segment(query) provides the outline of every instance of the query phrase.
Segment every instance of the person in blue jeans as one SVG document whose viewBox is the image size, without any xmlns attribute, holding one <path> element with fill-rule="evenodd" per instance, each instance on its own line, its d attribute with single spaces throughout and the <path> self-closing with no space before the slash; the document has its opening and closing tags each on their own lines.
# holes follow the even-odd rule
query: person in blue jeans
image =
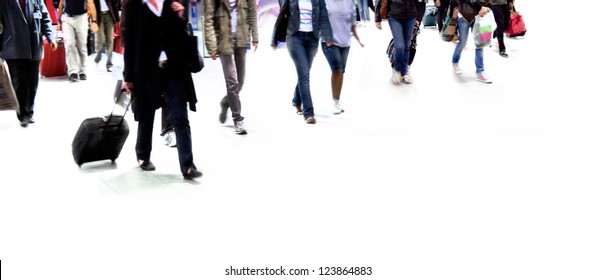
<svg viewBox="0 0 595 280">
<path fill-rule="evenodd" d="M 476 14 L 477 15 L 484 16 L 491 10 L 487 7 L 484 6 L 487 5 L 487 1 L 456 0 L 452 0 L 451 3 L 452 8 L 458 7 L 457 30 L 459 39 L 454 51 L 452 58 L 453 72 L 459 75 L 463 73 L 459 65 L 460 58 L 468 39 L 470 29 L 472 29 Z M 485 83 L 489 83 L 493 82 L 484 74 L 483 48 L 475 48 L 476 80 Z"/>
<path fill-rule="evenodd" d="M 327 46 L 325 41 L 321 41 L 321 47 L 323 52 L 332 71 L 331 78 L 331 84 L 332 96 L 335 109 L 333 114 L 339 114 L 344 112 L 340 104 L 340 97 L 343 85 L 343 79 L 349 54 L 351 43 L 351 38 L 353 35 L 362 48 L 364 45 L 360 40 L 356 28 L 356 11 L 355 4 L 351 1 L 328 1 L 327 8 L 333 34 L 333 46 Z"/>
<path fill-rule="evenodd" d="M 408 84 L 412 83 L 413 81 L 409 74 L 409 63 L 410 47 L 413 34 L 413 29 L 416 22 L 417 14 L 416 0 L 384 0 L 388 2 L 388 7 L 387 18 L 394 42 L 394 58 L 392 68 L 392 82 L 399 85 L 402 81 Z M 383 29 L 381 24 L 382 18 L 380 10 L 382 4 L 377 4 L 376 9 L 375 18 L 376 26 L 379 30 Z"/>
<path fill-rule="evenodd" d="M 298 81 L 294 91 L 294 96 L 292 102 L 298 114 L 303 114 L 306 123 L 315 125 L 316 121 L 310 89 L 310 71 L 313 61 L 318 49 L 318 45 L 321 38 L 329 47 L 333 45 L 333 36 L 327 12 L 325 0 L 297 0 L 295 1 L 284 1 L 278 18 L 287 17 L 286 42 L 289 53 L 294 63 L 298 77 Z M 278 29 L 282 28 L 281 20 L 277 20 L 274 27 L 273 34 L 278 34 Z M 274 36 L 272 44 L 273 49 L 277 47 L 278 43 L 276 36 Z"/>
</svg>

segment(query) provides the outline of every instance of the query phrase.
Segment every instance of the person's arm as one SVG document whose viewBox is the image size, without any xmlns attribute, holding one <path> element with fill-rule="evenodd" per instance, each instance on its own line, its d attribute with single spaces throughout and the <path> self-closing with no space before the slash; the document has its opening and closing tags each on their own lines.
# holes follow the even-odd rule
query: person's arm
<svg viewBox="0 0 595 280">
<path fill-rule="evenodd" d="M 382 28 L 381 22 L 382 22 L 381 12 L 380 11 L 382 6 L 382 2 L 385 1 L 389 1 L 387 0 L 381 0 L 377 1 L 375 9 L 375 21 L 377 29 L 381 30 Z"/>
<path fill-rule="evenodd" d="M 366 46 L 361 42 L 361 41 L 357 33 L 356 28 L 357 30 L 356 25 L 352 25 L 351 30 L 352 33 L 354 37 L 360 45 L 362 47 Z"/>
<path fill-rule="evenodd" d="M 60 0 L 59 3 L 57 12 L 58 14 L 58 19 L 57 30 L 61 30 L 62 29 L 61 27 L 62 23 L 61 20 L 63 12 L 64 4 L 64 0 Z"/>
<path fill-rule="evenodd" d="M 135 74 L 134 70 L 136 69 L 135 60 L 137 49 L 137 44 L 134 37 L 138 32 L 135 30 L 136 26 L 135 22 L 134 13 L 138 7 L 134 7 L 135 1 L 123 1 L 122 10 L 122 22 L 121 20 L 122 30 L 126 30 L 126 34 L 122 39 L 126 49 L 123 54 L 124 58 L 123 81 L 123 88 L 128 92 L 130 92 L 134 86 L 135 78 Z"/>
<path fill-rule="evenodd" d="M 258 31 L 257 12 L 256 1 L 254 0 L 247 0 L 248 8 L 248 22 L 251 34 L 252 40 L 252 44 L 254 48 L 254 51 L 256 51 L 258 47 L 259 37 Z"/>
<path fill-rule="evenodd" d="M 330 47 L 333 46 L 333 36 L 332 29 L 330 23 L 326 6 L 326 2 L 324 0 L 320 0 L 319 15 L 320 32 L 321 34 L 322 40 L 325 41 L 326 45 Z"/>
<path fill-rule="evenodd" d="M 204 0 L 204 28 L 205 44 L 208 53 L 213 60 L 216 60 L 217 56 L 217 39 L 214 26 L 215 14 L 215 1 L 221 1 L 219 0 Z"/>
<path fill-rule="evenodd" d="M 52 27 L 51 19 L 49 15 L 49 13 L 45 4 L 43 1 L 40 2 L 41 6 L 41 11 L 42 17 L 40 22 L 41 24 L 40 28 L 42 33 L 46 38 L 50 44 L 52 48 L 52 50 L 56 50 L 57 49 L 57 45 Z"/>
<path fill-rule="evenodd" d="M 92 23 L 91 24 L 91 30 L 93 33 L 97 32 L 98 28 L 97 15 L 96 8 L 93 0 L 87 0 L 88 10 L 89 11 Z"/>
<path fill-rule="evenodd" d="M 416 4 L 417 17 L 416 18 L 417 24 L 420 24 L 422 20 L 425 13 L 426 7 L 426 2 L 424 1 L 419 2 L 419 0 Z"/>
</svg>

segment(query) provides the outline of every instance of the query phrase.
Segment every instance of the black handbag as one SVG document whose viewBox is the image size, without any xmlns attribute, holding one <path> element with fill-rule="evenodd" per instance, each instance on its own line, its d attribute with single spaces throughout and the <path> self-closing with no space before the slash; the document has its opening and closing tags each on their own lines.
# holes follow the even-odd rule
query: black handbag
<svg viewBox="0 0 595 280">
<path fill-rule="evenodd" d="M 187 52 L 189 67 L 190 72 L 195 73 L 200 72 L 204 67 L 204 63 L 203 58 L 198 48 L 198 37 L 193 34 L 192 25 L 188 23 L 186 28 L 188 36 L 186 37 L 188 42 L 185 44 L 188 49 Z"/>
</svg>

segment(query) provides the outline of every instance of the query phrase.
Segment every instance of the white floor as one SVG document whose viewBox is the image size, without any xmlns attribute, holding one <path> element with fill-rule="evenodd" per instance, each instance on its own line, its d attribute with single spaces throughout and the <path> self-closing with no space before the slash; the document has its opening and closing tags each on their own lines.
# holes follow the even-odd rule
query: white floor
<svg viewBox="0 0 595 280">
<path fill-rule="evenodd" d="M 524 14 L 529 30 L 525 39 L 506 40 L 510 59 L 501 58 L 494 49 L 485 49 L 486 70 L 495 83 L 488 85 L 474 81 L 473 49 L 465 51 L 461 64 L 465 72 L 461 77 L 451 74 L 450 58 L 455 45 L 439 41 L 436 29 L 424 29 L 419 36 L 418 53 L 412 68 L 413 85 L 392 85 L 385 49 L 390 37 L 387 24 L 382 31 L 360 25 L 358 30 L 367 46 L 352 46 L 342 98 L 345 114 L 331 115 L 330 72 L 322 52 L 318 53 L 310 78 L 318 123 L 307 126 L 290 105 L 296 77 L 286 48 L 274 51 L 267 45 L 270 29 L 262 28 L 260 49 L 249 54 L 247 82 L 241 96 L 248 136 L 234 135 L 230 121 L 223 126 L 216 120 L 224 87 L 219 61 L 207 60 L 206 68 L 195 76 L 199 111 L 190 114 L 196 163 L 206 175 L 194 182 L 181 179 L 175 150 L 162 145 L 156 132 L 152 159 L 158 169 L 153 172 L 141 172 L 135 161 L 136 122 L 127 114 L 132 133 L 115 165 L 108 161 L 76 166 L 71 155 L 71 141 L 82 119 L 110 112 L 112 90 L 122 66 L 118 56 L 114 74 L 89 64 L 89 81 L 74 83 L 52 78 L 42 80 L 36 104 L 36 124 L 21 129 L 13 112 L 0 112 L 0 252 L 2 279 L 118 280 L 143 279 L 459 279 L 595 279 L 594 186 L 595 148 L 592 72 L 570 66 L 593 65 L 592 51 L 583 42 L 570 49 L 562 35 L 565 27 L 548 28 L 549 16 L 559 14 L 532 3 L 525 3 Z M 225 269 L 232 268 L 306 268 L 310 276 L 244 277 L 226 276 Z M 373 267 L 373 276 L 318 276 L 319 267 Z"/>
</svg>

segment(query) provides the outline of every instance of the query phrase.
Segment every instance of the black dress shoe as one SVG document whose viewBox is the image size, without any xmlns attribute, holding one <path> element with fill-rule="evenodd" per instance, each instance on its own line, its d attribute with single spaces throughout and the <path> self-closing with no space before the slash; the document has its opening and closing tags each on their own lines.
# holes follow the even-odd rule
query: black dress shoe
<svg viewBox="0 0 595 280">
<path fill-rule="evenodd" d="M 35 123 L 35 119 L 34 121 L 33 117 L 27 117 L 25 120 L 30 124 Z"/>
<path fill-rule="evenodd" d="M 184 179 L 191 180 L 195 178 L 201 177 L 203 175 L 202 172 L 198 171 L 197 169 L 193 167 L 194 168 L 190 168 L 187 172 L 183 174 Z"/>
<path fill-rule="evenodd" d="M 20 126 L 23 127 L 27 127 L 29 123 L 27 120 L 28 119 L 22 119 L 24 120 L 20 120 Z"/>
<path fill-rule="evenodd" d="M 507 53 L 505 52 L 507 51 L 501 51 L 499 52 L 500 56 L 507 58 L 509 57 Z"/>
<path fill-rule="evenodd" d="M 73 73 L 68 76 L 68 80 L 71 82 L 77 82 L 79 79 L 78 75 L 75 73 Z"/>
<path fill-rule="evenodd" d="M 139 165 L 142 170 L 147 171 L 154 171 L 156 169 L 155 167 L 150 160 L 142 161 L 142 163 L 141 164 L 139 159 Z"/>
</svg>

